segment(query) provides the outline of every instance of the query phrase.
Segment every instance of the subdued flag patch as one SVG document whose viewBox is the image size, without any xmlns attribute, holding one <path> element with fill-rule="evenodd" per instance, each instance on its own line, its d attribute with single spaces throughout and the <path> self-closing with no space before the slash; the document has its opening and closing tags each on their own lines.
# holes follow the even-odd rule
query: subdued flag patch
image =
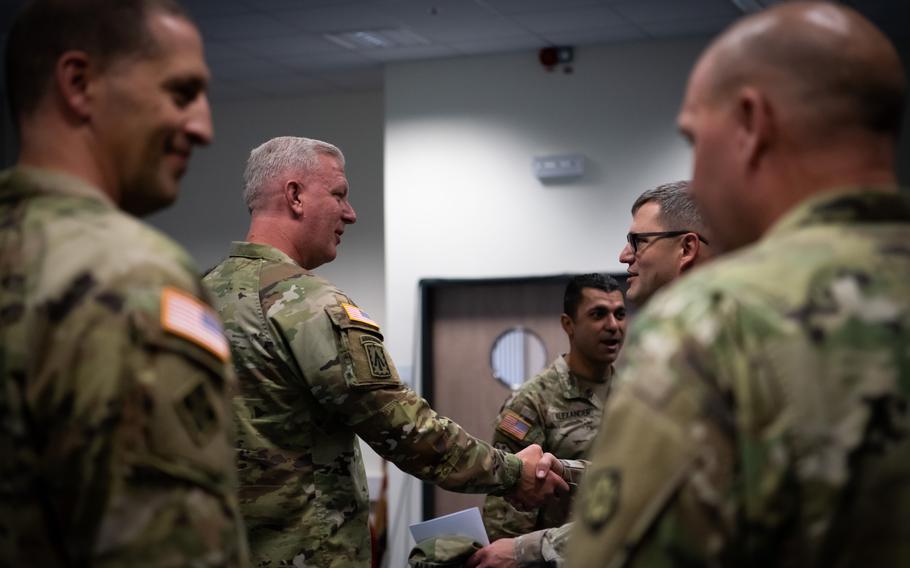
<svg viewBox="0 0 910 568">
<path fill-rule="evenodd" d="M 515 412 L 507 409 L 497 428 L 519 441 L 524 439 L 532 426 Z"/>
<path fill-rule="evenodd" d="M 366 324 L 379 330 L 379 325 L 368 316 L 368 315 L 355 305 L 347 303 L 342 303 L 341 305 L 350 320 Z"/>
<path fill-rule="evenodd" d="M 161 322 L 163 329 L 173 334 L 193 342 L 207 350 L 223 361 L 227 361 L 229 354 L 229 347 L 220 321 L 215 311 L 191 295 L 172 287 L 164 287 L 161 298 Z"/>
</svg>

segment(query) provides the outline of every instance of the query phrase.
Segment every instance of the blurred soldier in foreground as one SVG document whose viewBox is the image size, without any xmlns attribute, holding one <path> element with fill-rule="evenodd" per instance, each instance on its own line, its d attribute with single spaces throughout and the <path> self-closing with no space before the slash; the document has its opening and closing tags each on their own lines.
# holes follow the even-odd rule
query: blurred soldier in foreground
<svg viewBox="0 0 910 568">
<path fill-rule="evenodd" d="M 229 257 L 208 274 L 204 280 L 217 297 L 216 303 L 224 321 L 243 391 L 234 404 L 239 417 L 239 452 L 242 510 L 247 524 L 254 563 L 258 566 L 368 566 L 370 557 L 366 479 L 356 435 L 404 471 L 453 491 L 505 494 L 524 506 L 537 506 L 556 491 L 568 492 L 568 485 L 549 467 L 563 468 L 551 454 L 543 456 L 539 446 L 531 446 L 515 457 L 472 437 L 452 421 L 437 414 L 401 381 L 383 343 L 379 326 L 344 293 L 308 271 L 333 260 L 346 226 L 357 220 L 349 201 L 343 154 L 333 145 L 304 138 L 280 137 L 253 149 L 246 169 L 244 197 L 253 218 L 246 242 L 233 243 Z"/>
<path fill-rule="evenodd" d="M 693 71 L 677 123 L 694 148 L 693 194 L 719 247 L 732 252 L 659 293 L 637 318 L 630 333 L 616 396 L 610 400 L 578 500 L 569 557 L 571 566 L 905 566 L 910 559 L 910 421 L 907 398 L 910 388 L 910 200 L 896 189 L 894 157 L 906 84 L 894 46 L 872 25 L 852 10 L 830 3 L 786 3 L 740 21 L 707 48 Z"/>
<path fill-rule="evenodd" d="M 629 298 L 634 294 L 640 307 L 656 291 L 681 275 L 711 259 L 713 254 L 706 238 L 707 230 L 688 192 L 689 182 L 679 181 L 647 190 L 637 198 L 632 207 L 633 220 L 627 238 L 627 245 L 622 249 L 619 260 L 629 265 Z M 544 530 L 540 530 L 520 538 L 498 540 L 476 553 L 467 566 L 482 568 L 511 566 L 526 567 L 548 564 L 563 565 L 567 558 L 572 522 Z M 660 240 L 676 238 L 672 246 L 655 246 Z M 585 464 L 573 464 L 576 473 L 583 469 Z M 589 447 L 594 438 L 588 440 Z"/>
<path fill-rule="evenodd" d="M 588 274 L 573 277 L 566 286 L 561 324 L 569 340 L 569 353 L 558 356 L 550 366 L 526 382 L 505 402 L 497 420 L 493 440 L 493 446 L 506 451 L 517 452 L 534 443 L 559 458 L 575 460 L 585 457 L 600 424 L 604 403 L 610 390 L 614 362 L 621 349 L 625 327 L 625 307 L 622 293 L 615 279 L 598 274 Z M 485 502 L 483 520 L 491 541 L 508 537 L 519 537 L 514 544 L 518 558 L 522 549 L 540 551 L 542 529 L 560 526 L 568 520 L 570 500 L 567 496 L 558 502 L 527 512 L 517 510 L 500 497 L 488 496 Z"/>
<path fill-rule="evenodd" d="M 235 381 L 218 317 L 203 301 L 203 290 L 189 258 L 177 245 L 131 216 L 149 212 L 173 202 L 193 146 L 210 142 L 212 130 L 205 90 L 208 77 L 199 33 L 178 5 L 168 0 L 51 0 L 29 2 L 13 24 L 6 49 L 7 85 L 20 136 L 21 153 L 16 167 L 0 174 L 0 461 L 0 564 L 11 566 L 246 566 L 245 540 L 237 505 L 229 397 Z"/>
</svg>

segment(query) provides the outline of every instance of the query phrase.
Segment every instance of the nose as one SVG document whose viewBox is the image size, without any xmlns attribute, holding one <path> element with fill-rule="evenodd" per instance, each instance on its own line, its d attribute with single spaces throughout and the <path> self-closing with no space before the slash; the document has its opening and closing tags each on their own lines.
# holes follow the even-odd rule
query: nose
<svg viewBox="0 0 910 568">
<path fill-rule="evenodd" d="M 194 144 L 206 146 L 212 142 L 214 134 L 209 103 L 207 96 L 203 92 L 192 105 L 189 118 L 185 125 L 185 131 Z"/>
<path fill-rule="evenodd" d="M 619 261 L 626 264 L 631 266 L 634 262 L 635 256 L 629 243 L 627 242 L 621 251 L 619 257 Z"/>
<path fill-rule="evenodd" d="M 347 224 L 352 224 L 356 223 L 357 217 L 356 212 L 350 202 L 346 201 L 344 202 L 345 206 L 342 215 L 342 220 Z"/>
</svg>

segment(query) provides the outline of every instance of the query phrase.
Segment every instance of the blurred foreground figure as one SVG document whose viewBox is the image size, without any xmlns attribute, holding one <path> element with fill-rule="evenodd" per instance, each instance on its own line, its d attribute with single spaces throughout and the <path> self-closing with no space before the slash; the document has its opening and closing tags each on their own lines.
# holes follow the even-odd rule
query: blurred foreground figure
<svg viewBox="0 0 910 568">
<path fill-rule="evenodd" d="M 188 566 L 211 567 L 246 565 L 246 546 L 238 508 L 229 396 L 236 383 L 218 318 L 205 302 L 201 284 L 187 255 L 173 242 L 129 215 L 150 212 L 173 202 L 193 146 L 210 142 L 212 129 L 205 90 L 208 78 L 199 33 L 176 3 L 166 0 L 48 0 L 28 3 L 13 24 L 6 50 L 9 93 L 20 136 L 21 153 L 15 167 L 0 174 L 0 560 L 3 566 Z"/>
<path fill-rule="evenodd" d="M 713 43 L 694 66 L 678 125 L 694 147 L 693 195 L 718 246 L 731 252 L 658 293 L 632 325 L 616 396 L 610 400 L 580 494 L 570 549 L 571 566 L 902 566 L 910 563 L 910 349 L 910 200 L 897 191 L 893 163 L 906 84 L 893 46 L 875 27 L 852 10 L 828 3 L 786 3 L 740 21 Z"/>
</svg>

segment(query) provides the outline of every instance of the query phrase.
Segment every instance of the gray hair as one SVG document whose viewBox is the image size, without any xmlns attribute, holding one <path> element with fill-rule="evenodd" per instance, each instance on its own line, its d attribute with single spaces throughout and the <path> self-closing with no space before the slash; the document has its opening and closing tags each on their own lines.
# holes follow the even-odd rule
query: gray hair
<svg viewBox="0 0 910 568">
<path fill-rule="evenodd" d="M 345 164 L 344 154 L 335 146 L 323 141 L 299 137 L 284 136 L 274 138 L 253 149 L 250 154 L 244 174 L 243 200 L 251 212 L 257 207 L 262 197 L 262 190 L 264 186 L 289 170 L 310 172 L 319 166 L 318 155 L 328 155 L 337 159 L 343 168 Z"/>
<path fill-rule="evenodd" d="M 703 235 L 705 235 L 706 227 L 698 210 L 688 191 L 689 187 L 689 181 L 678 181 L 672 183 L 664 184 L 644 192 L 637 198 L 632 207 L 631 211 L 633 216 L 641 206 L 649 202 L 656 202 L 659 206 L 659 220 L 666 230 L 691 230 Z"/>
</svg>

